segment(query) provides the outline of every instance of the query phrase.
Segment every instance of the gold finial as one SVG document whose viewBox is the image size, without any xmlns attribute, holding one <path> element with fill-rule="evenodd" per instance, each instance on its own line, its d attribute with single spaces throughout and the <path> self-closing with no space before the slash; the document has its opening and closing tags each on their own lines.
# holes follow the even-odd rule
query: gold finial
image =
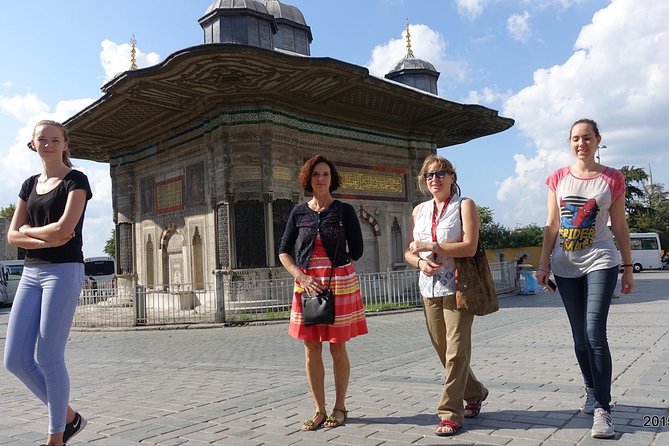
<svg viewBox="0 0 669 446">
<path fill-rule="evenodd" d="M 134 70 L 138 69 L 138 67 L 136 63 L 136 47 L 137 41 L 134 34 L 133 35 L 130 41 L 131 45 L 131 59 L 130 70 Z"/>
<path fill-rule="evenodd" d="M 407 19 L 406 29 L 406 33 L 407 45 L 406 44 L 407 50 L 407 58 L 415 58 L 411 46 L 411 40 L 409 26 L 409 20 Z"/>
</svg>

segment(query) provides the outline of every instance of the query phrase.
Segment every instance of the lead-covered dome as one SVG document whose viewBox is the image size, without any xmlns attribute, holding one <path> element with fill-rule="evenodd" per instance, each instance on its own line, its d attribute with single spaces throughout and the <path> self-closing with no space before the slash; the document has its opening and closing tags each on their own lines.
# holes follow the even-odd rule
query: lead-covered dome
<svg viewBox="0 0 669 446">
<path fill-rule="evenodd" d="M 438 94 L 437 83 L 440 74 L 431 63 L 415 57 L 411 47 L 411 41 L 409 29 L 409 24 L 407 23 L 406 33 L 407 47 L 407 55 L 397 63 L 393 69 L 385 75 L 385 78 L 437 95 Z"/>
<path fill-rule="evenodd" d="M 216 0 L 209 7 L 199 22 L 204 32 L 204 43 L 237 43 L 269 49 L 274 49 L 273 37 L 277 30 L 277 26 L 272 15 L 261 1 L 251 0 Z"/>
<path fill-rule="evenodd" d="M 213 12 L 218 9 L 247 9 L 254 10 L 259 12 L 268 13 L 267 9 L 264 4 L 260 1 L 252 0 L 216 0 L 210 5 L 205 13 L 205 16 Z"/>
<path fill-rule="evenodd" d="M 304 17 L 300 10 L 296 7 L 277 0 L 265 0 L 264 3 L 269 13 L 274 17 L 277 27 L 277 32 L 274 38 L 274 47 L 278 49 L 305 55 L 310 55 L 310 44 L 313 40 L 310 27 L 308 26 Z"/>
<path fill-rule="evenodd" d="M 283 3 L 277 0 L 265 0 L 265 6 L 270 14 L 271 14 L 277 19 L 283 19 L 307 26 L 307 24 L 303 15 L 297 7 Z"/>
</svg>

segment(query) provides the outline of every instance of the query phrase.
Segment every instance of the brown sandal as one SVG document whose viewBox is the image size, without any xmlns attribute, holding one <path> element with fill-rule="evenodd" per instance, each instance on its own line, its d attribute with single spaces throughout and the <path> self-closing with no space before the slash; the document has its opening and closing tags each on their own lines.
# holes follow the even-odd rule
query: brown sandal
<svg viewBox="0 0 669 446">
<path fill-rule="evenodd" d="M 330 428 L 334 428 L 343 425 L 347 421 L 347 417 L 348 411 L 345 409 L 333 408 L 332 413 L 329 417 L 325 420 L 324 427 Z M 336 411 L 343 414 L 343 418 L 340 419 L 335 416 Z"/>
<path fill-rule="evenodd" d="M 322 427 L 324 423 L 328 418 L 326 413 L 320 412 L 316 412 L 312 418 L 305 420 L 302 426 L 302 431 L 314 431 Z"/>
</svg>

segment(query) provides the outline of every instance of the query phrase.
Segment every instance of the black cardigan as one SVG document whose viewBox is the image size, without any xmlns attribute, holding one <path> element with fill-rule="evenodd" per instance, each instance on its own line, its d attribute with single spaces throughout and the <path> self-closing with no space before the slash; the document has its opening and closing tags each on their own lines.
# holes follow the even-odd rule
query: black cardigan
<svg viewBox="0 0 669 446">
<path fill-rule="evenodd" d="M 335 199 L 332 204 L 320 212 L 313 211 L 306 203 L 299 204 L 292 209 L 279 247 L 279 254 L 285 253 L 292 255 L 293 249 L 297 248 L 295 261 L 297 265 L 305 269 L 309 266 L 313 251 L 316 236 L 320 231 L 320 237 L 328 256 L 333 262 L 334 267 L 347 264 L 350 259 L 357 260 L 363 255 L 363 242 L 361 228 L 353 206 Z M 339 230 L 340 216 L 344 231 Z M 337 253 L 334 252 L 339 237 L 339 242 Z"/>
</svg>

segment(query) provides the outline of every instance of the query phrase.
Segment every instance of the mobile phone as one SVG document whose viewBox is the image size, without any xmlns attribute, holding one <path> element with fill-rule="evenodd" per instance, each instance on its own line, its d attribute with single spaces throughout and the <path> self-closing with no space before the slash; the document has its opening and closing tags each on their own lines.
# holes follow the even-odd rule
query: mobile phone
<svg viewBox="0 0 669 446">
<path fill-rule="evenodd" d="M 555 283 L 550 279 L 548 279 L 545 288 L 551 291 L 551 292 L 555 292 L 557 288 Z"/>
</svg>

